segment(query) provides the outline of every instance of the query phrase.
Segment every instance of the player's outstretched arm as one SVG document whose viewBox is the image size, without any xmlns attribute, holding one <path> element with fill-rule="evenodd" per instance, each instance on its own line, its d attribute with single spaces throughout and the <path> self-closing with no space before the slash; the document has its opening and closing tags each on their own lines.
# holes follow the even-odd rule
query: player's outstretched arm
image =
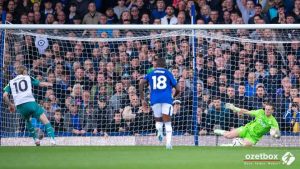
<svg viewBox="0 0 300 169">
<path fill-rule="evenodd" d="M 53 84 L 48 82 L 40 82 L 39 85 L 41 87 L 53 87 Z"/>
<path fill-rule="evenodd" d="M 245 109 L 239 108 L 230 103 L 226 103 L 225 106 L 226 110 L 227 109 L 233 110 L 232 111 L 237 113 L 250 115 L 251 114 L 249 110 Z"/>
</svg>

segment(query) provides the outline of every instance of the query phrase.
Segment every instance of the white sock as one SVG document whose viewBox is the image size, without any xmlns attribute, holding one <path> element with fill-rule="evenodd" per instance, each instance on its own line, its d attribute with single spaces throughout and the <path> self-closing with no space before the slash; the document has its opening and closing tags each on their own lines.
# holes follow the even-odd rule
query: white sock
<svg viewBox="0 0 300 169">
<path fill-rule="evenodd" d="M 158 132 L 162 132 L 163 126 L 163 122 L 156 122 L 155 125 L 156 129 Z"/>
<path fill-rule="evenodd" d="M 166 142 L 167 144 L 171 144 L 172 136 L 172 129 L 171 122 L 165 122 L 164 125 L 165 123 L 166 137 Z"/>
</svg>

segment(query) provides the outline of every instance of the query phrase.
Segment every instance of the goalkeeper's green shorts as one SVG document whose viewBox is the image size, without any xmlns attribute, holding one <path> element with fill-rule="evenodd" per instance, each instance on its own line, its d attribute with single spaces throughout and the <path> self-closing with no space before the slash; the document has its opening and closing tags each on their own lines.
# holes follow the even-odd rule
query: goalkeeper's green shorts
<svg viewBox="0 0 300 169">
<path fill-rule="evenodd" d="M 252 136 L 248 128 L 244 126 L 240 126 L 242 127 L 237 128 L 237 130 L 239 134 L 240 138 L 242 138 L 248 141 L 249 141 L 255 145 L 259 140 L 259 138 L 255 137 Z"/>
</svg>

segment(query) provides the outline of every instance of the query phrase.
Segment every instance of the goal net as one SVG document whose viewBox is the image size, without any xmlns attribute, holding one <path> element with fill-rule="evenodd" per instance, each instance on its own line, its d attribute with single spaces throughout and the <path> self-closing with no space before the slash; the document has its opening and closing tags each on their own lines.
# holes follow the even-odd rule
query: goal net
<svg viewBox="0 0 300 169">
<path fill-rule="evenodd" d="M 154 57 L 165 57 L 167 67 L 175 77 L 182 92 L 179 97 L 174 99 L 174 109 L 172 120 L 174 145 L 205 145 L 214 146 L 232 141 L 213 135 L 213 129 L 221 129 L 228 130 L 242 126 L 254 119 L 249 116 L 236 114 L 224 108 L 225 103 L 232 103 L 239 107 L 251 110 L 262 109 L 265 102 L 272 102 L 275 106 L 274 115 L 279 123 L 282 136 L 278 141 L 267 135 L 257 144 L 265 146 L 300 146 L 299 128 L 300 114 L 299 110 L 300 54 L 300 47 L 298 30 L 262 29 L 241 29 L 179 30 L 103 29 L 97 29 L 35 29 L 31 30 L 11 29 L 1 30 L 6 41 L 2 41 L 3 52 L 0 56 L 4 59 L 1 78 L 3 86 L 16 76 L 15 68 L 22 64 L 27 67 L 29 75 L 39 80 L 53 83 L 53 87 L 49 88 L 34 87 L 33 91 L 37 102 L 44 107 L 46 115 L 55 129 L 58 145 L 162 145 L 156 138 L 155 124 L 152 110 L 148 102 L 141 103 L 138 91 L 138 82 L 142 77 L 153 69 Z M 1 145 L 33 145 L 24 122 L 18 113 L 9 111 L 8 107 L 1 101 Z M 33 124 L 40 137 L 46 136 L 45 127 L 37 119 L 31 118 Z M 41 144 L 48 145 L 47 137 Z M 149 89 L 145 92 L 149 96 Z"/>
</svg>

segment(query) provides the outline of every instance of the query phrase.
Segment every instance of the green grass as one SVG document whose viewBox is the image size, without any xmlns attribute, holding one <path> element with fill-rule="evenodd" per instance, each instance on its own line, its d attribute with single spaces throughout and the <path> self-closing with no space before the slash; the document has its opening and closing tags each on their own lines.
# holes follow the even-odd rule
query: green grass
<svg viewBox="0 0 300 169">
<path fill-rule="evenodd" d="M 175 146 L 173 150 L 167 150 L 163 147 L 140 146 L 128 147 L 106 146 L 108 147 L 0 147 L 0 169 L 77 169 L 77 168 L 94 169 L 98 168 L 105 169 L 109 169 L 113 168 L 120 169 L 146 169 L 150 168 L 157 169 L 199 169 L 212 168 L 220 169 L 231 168 L 229 169 L 252 168 L 290 168 L 288 169 L 299 168 L 300 164 L 300 148 L 270 148 L 254 147 L 250 148 L 234 147 L 177 147 Z M 275 166 L 265 163 L 260 165 L 253 163 L 249 165 L 244 164 L 245 154 L 257 154 L 261 153 L 272 154 L 278 154 L 279 159 L 288 151 L 295 155 L 296 159 L 294 163 L 290 166 L 285 166 L 280 163 Z"/>
</svg>

